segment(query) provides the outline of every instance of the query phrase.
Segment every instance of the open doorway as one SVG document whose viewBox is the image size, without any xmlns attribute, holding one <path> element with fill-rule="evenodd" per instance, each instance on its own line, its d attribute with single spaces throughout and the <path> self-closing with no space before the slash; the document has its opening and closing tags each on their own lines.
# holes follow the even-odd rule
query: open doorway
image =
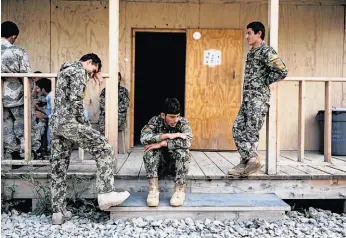
<svg viewBox="0 0 346 238">
<path fill-rule="evenodd" d="M 154 116 L 159 115 L 160 111 L 160 106 L 165 97 L 176 97 L 180 102 L 182 111 L 181 113 L 184 117 L 185 97 L 185 75 L 186 53 L 186 32 L 145 32 L 135 31 L 135 48 L 134 55 L 135 59 L 134 80 L 134 129 L 133 145 L 137 146 L 141 145 L 140 140 L 140 135 L 142 127 Z"/>
</svg>

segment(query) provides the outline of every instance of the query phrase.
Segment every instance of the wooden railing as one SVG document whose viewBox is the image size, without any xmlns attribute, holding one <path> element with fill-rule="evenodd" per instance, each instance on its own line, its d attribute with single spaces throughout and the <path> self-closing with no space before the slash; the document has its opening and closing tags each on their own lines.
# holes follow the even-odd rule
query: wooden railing
<svg viewBox="0 0 346 238">
<path fill-rule="evenodd" d="M 41 73 L 37 74 L 33 73 L 1 73 L 0 98 L 0 105 L 1 109 L 0 118 L 1 125 L 0 128 L 0 138 L 1 160 L 1 165 L 21 165 L 25 164 L 40 165 L 46 165 L 50 164 L 48 160 L 32 160 L 31 155 L 31 117 L 32 113 L 31 88 L 31 78 L 47 78 L 51 80 L 52 84 L 52 107 L 54 107 L 54 103 L 56 83 L 57 73 Z M 25 160 L 4 160 L 3 135 L 3 104 L 2 100 L 3 90 L 3 78 L 23 78 L 24 90 L 24 126 Z M 79 148 L 79 161 L 84 161 L 84 152 L 82 148 Z M 108 74 L 103 74 L 103 78 L 109 78 Z M 85 161 L 82 163 L 95 163 L 92 161 Z"/>
<path fill-rule="evenodd" d="M 299 88 L 298 111 L 298 142 L 297 146 L 298 157 L 298 161 L 302 162 L 304 161 L 305 145 L 305 105 L 306 107 L 305 98 L 305 90 L 307 82 L 325 82 L 325 102 L 324 107 L 325 111 L 324 116 L 324 162 L 331 162 L 331 153 L 332 131 L 332 111 L 331 92 L 331 88 L 332 82 L 346 82 L 346 78 L 338 77 L 288 77 L 284 81 L 299 81 Z"/>
<path fill-rule="evenodd" d="M 287 77 L 284 81 L 299 81 L 299 99 L 298 122 L 298 161 L 303 162 L 304 158 L 305 142 L 304 144 L 305 134 L 305 86 L 307 82 L 325 82 L 325 104 L 324 127 L 324 157 L 326 162 L 331 162 L 331 149 L 332 121 L 331 86 L 332 82 L 346 82 L 346 78 L 318 77 Z M 3 126 L 0 127 L 0 141 L 2 165 L 21 165 L 25 164 L 40 165 L 49 165 L 49 160 L 38 160 L 32 161 L 31 154 L 31 113 L 32 115 L 31 106 L 31 87 L 30 78 L 49 78 L 52 82 L 52 97 L 54 103 L 55 83 L 57 75 L 56 73 L 47 73 L 35 74 L 31 73 L 7 74 L 3 73 L 0 78 L 19 77 L 24 78 L 24 127 L 25 149 L 25 160 L 3 160 Z M 2 105 L 3 85 L 3 80 L 1 80 L 0 95 L 1 95 L 0 100 L 1 110 L 0 117 L 1 125 L 3 125 L 3 109 Z M 84 161 L 84 152 L 80 147 L 79 152 L 79 161 Z M 92 161 L 85 161 L 82 163 L 95 163 Z M 108 78 L 108 74 L 104 74 L 103 77 Z M 271 163 L 271 160 L 267 158 L 267 163 Z"/>
</svg>

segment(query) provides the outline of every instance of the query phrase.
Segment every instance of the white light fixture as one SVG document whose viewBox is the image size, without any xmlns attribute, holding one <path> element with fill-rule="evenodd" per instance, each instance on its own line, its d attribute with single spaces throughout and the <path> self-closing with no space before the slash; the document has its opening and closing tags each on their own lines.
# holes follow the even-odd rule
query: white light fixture
<svg viewBox="0 0 346 238">
<path fill-rule="evenodd" d="M 195 40 L 199 40 L 201 37 L 201 33 L 199 32 L 195 32 L 193 33 L 193 37 Z"/>
</svg>

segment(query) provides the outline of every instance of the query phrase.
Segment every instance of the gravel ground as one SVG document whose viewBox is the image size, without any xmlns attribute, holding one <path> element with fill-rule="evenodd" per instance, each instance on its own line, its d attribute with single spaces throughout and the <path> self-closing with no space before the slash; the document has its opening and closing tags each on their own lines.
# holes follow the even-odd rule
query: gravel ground
<svg viewBox="0 0 346 238">
<path fill-rule="evenodd" d="M 20 213 L 14 210 L 7 213 L 2 213 L 1 220 L 1 237 L 76 237 L 80 238 L 85 237 L 137 237 L 141 238 L 152 237 L 216 237 L 254 237 L 258 238 L 265 237 L 346 237 L 346 214 L 338 214 L 325 210 L 310 208 L 303 212 L 291 211 L 282 220 L 275 222 L 269 222 L 257 219 L 251 221 L 241 222 L 236 222 L 228 220 L 222 221 L 213 221 L 208 219 L 201 221 L 188 218 L 181 220 L 170 219 L 162 220 L 155 220 L 149 217 L 124 220 L 109 220 L 107 214 L 94 212 L 90 218 L 75 216 L 71 220 L 60 226 L 55 226 L 51 225 L 51 216 L 42 215 L 38 216 L 25 213 Z"/>
</svg>

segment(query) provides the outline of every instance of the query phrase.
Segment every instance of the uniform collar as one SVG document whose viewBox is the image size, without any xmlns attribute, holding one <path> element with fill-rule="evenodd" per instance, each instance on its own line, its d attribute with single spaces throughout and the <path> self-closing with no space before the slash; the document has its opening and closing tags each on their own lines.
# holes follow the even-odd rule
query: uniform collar
<svg viewBox="0 0 346 238">
<path fill-rule="evenodd" d="M 6 45 L 11 46 L 12 45 L 7 39 L 3 38 L 1 38 L 1 43 L 2 45 Z"/>
<path fill-rule="evenodd" d="M 255 52 L 262 48 L 264 45 L 265 47 L 265 44 L 263 40 L 258 47 L 254 48 L 252 47 L 250 50 L 250 52 Z"/>
</svg>

